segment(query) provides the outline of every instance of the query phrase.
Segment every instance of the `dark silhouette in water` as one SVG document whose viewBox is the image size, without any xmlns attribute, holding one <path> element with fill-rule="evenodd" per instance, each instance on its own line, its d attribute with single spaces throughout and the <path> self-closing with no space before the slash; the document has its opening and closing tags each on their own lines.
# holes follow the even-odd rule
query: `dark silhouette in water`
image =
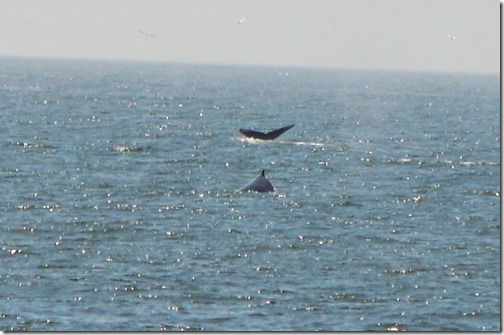
<svg viewBox="0 0 504 335">
<path fill-rule="evenodd" d="M 241 129 L 239 130 L 243 135 L 247 137 L 252 138 L 263 140 L 273 140 L 275 139 L 285 132 L 293 127 L 294 127 L 294 125 L 290 125 L 272 131 L 267 133 L 246 129 Z"/>
<path fill-rule="evenodd" d="M 261 174 L 252 181 L 240 189 L 241 192 L 253 191 L 260 192 L 273 192 L 274 190 L 273 186 L 272 185 L 265 176 L 265 172 L 264 168 L 261 172 Z"/>
</svg>

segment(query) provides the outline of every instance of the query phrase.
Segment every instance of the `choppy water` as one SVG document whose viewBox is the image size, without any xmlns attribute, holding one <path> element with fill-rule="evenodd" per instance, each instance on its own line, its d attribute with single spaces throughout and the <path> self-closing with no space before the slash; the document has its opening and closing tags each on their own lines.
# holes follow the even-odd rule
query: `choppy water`
<svg viewBox="0 0 504 335">
<path fill-rule="evenodd" d="M 0 66 L 0 147 L 2 152 L 0 210 L 0 329 L 7 330 L 383 330 L 394 328 L 413 330 L 500 330 L 500 178 L 499 77 L 492 76 L 239 67 L 222 67 L 156 64 L 2 59 Z M 247 140 L 238 132 L 239 128 L 273 129 L 292 123 L 297 125 L 272 143 Z M 236 191 L 263 169 L 277 191 L 273 194 L 241 193 Z"/>
</svg>

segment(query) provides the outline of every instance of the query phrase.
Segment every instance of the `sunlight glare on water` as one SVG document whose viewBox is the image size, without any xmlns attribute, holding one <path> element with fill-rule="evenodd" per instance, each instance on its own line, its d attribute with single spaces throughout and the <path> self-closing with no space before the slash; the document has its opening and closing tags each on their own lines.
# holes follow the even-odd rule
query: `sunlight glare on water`
<svg viewBox="0 0 504 335">
<path fill-rule="evenodd" d="M 221 67 L 166 64 L 4 59 L 0 68 L 2 147 L 0 239 L 0 329 L 23 331 L 295 330 L 360 331 L 368 330 L 455 331 L 500 330 L 500 145 L 498 76 L 293 69 L 258 67 Z M 237 131 L 241 128 L 269 131 L 292 123 L 296 126 L 271 142 L 247 139 Z M 276 191 L 272 193 L 241 193 L 236 191 L 264 170 Z"/>
</svg>

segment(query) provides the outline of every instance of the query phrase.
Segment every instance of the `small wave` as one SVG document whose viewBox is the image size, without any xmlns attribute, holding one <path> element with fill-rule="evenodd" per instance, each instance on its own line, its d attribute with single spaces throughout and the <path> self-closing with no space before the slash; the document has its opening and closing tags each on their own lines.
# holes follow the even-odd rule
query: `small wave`
<svg viewBox="0 0 504 335">
<path fill-rule="evenodd" d="M 258 144 L 271 143 L 275 143 L 286 144 L 301 146 L 314 146 L 319 147 L 324 146 L 327 144 L 320 142 L 298 141 L 288 141 L 262 140 L 253 138 L 243 137 L 236 137 L 232 139 L 243 143 Z"/>
<path fill-rule="evenodd" d="M 272 141 L 267 140 L 263 140 L 252 138 L 245 137 L 241 136 L 243 137 L 233 137 L 232 140 L 238 141 L 244 143 L 254 144 L 269 143 L 274 142 Z"/>
<path fill-rule="evenodd" d="M 408 267 L 406 268 L 398 268 L 386 269 L 384 270 L 384 274 L 389 275 L 401 275 L 416 274 L 426 272 L 429 270 L 421 268 L 416 269 L 414 268 Z"/>
<path fill-rule="evenodd" d="M 387 331 L 407 331 L 407 327 L 408 326 L 397 323 L 378 323 L 377 326 L 381 329 L 383 329 Z"/>
<path fill-rule="evenodd" d="M 481 165 L 482 166 L 487 165 L 492 166 L 496 166 L 500 165 L 500 162 L 496 161 L 463 161 L 459 162 L 460 165 L 467 166 Z"/>
<path fill-rule="evenodd" d="M 489 196 L 493 196 L 500 197 L 500 191 L 496 190 L 473 190 L 467 193 L 474 195 Z"/>
<path fill-rule="evenodd" d="M 143 147 L 125 146 L 116 146 L 114 149 L 115 151 L 120 152 L 146 152 L 151 150 L 151 148 L 149 147 Z"/>
<path fill-rule="evenodd" d="M 14 144 L 17 146 L 24 148 L 33 148 L 49 150 L 56 150 L 56 147 L 53 146 L 40 143 L 33 143 L 21 141 L 18 141 Z"/>
<path fill-rule="evenodd" d="M 302 146 L 323 146 L 326 144 L 319 142 L 314 142 L 296 141 L 281 141 L 281 143 L 290 144 L 292 144 Z"/>
</svg>

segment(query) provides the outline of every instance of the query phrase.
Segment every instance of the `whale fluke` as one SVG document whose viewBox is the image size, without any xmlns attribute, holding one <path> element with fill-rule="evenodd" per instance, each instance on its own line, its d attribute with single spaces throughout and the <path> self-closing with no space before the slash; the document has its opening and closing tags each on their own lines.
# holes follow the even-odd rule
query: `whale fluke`
<svg viewBox="0 0 504 335">
<path fill-rule="evenodd" d="M 258 177 L 257 177 L 252 181 L 240 189 L 241 192 L 253 191 L 260 192 L 273 192 L 274 190 L 273 186 L 265 176 L 265 170 L 263 169 Z"/>
<path fill-rule="evenodd" d="M 246 129 L 239 129 L 240 133 L 247 137 L 252 138 L 263 140 L 273 140 L 275 139 L 288 130 L 295 126 L 294 123 L 293 125 L 289 125 L 272 131 L 267 133 Z"/>
</svg>

